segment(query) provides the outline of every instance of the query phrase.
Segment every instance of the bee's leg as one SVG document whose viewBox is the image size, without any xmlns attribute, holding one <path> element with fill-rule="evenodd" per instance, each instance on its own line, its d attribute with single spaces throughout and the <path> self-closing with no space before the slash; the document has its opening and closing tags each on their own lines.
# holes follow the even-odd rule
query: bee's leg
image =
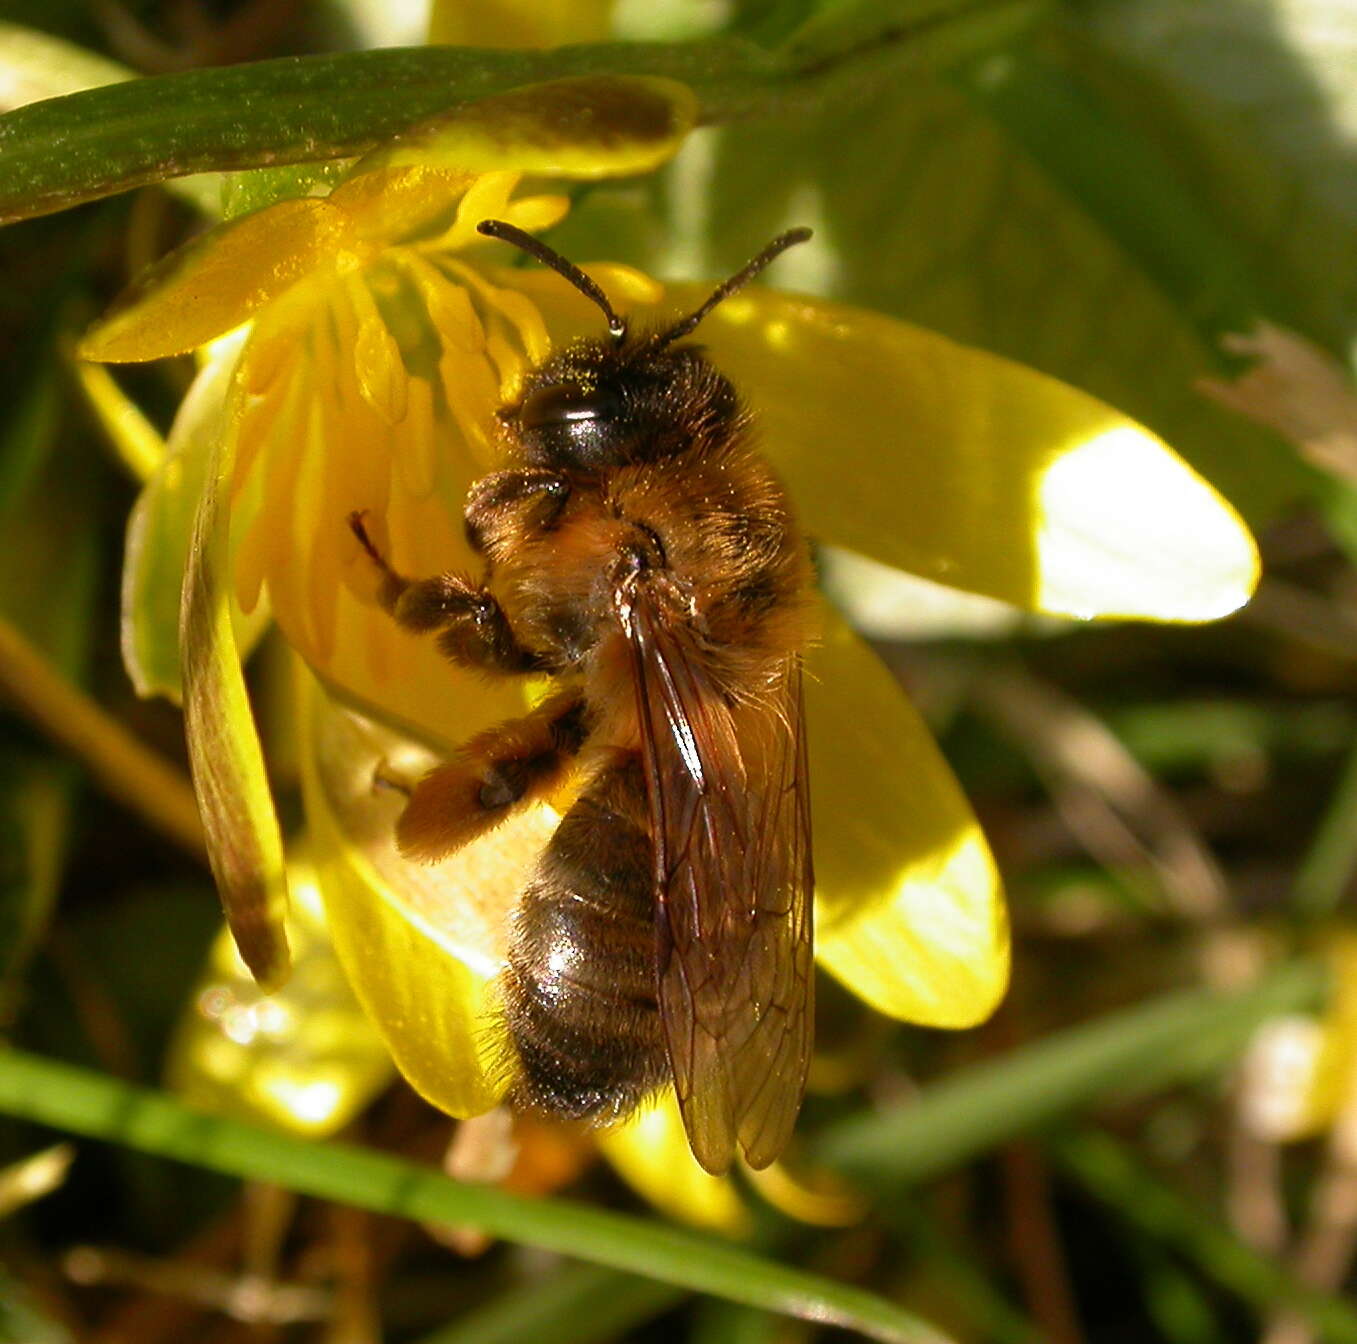
<svg viewBox="0 0 1357 1344">
<path fill-rule="evenodd" d="M 478 554 L 490 550 L 493 539 L 528 529 L 546 533 L 554 529 L 570 498 L 570 484 L 560 473 L 537 468 L 503 470 L 483 477 L 471 486 L 464 512 L 464 524 L 467 541 Z"/>
<path fill-rule="evenodd" d="M 433 769 L 416 784 L 398 822 L 396 834 L 399 847 L 407 857 L 425 861 L 441 859 L 505 818 L 514 808 L 549 794 L 566 777 L 588 734 L 587 707 L 580 692 L 572 690 L 548 698 L 526 716 L 501 724 L 471 739 L 454 760 Z"/>
<path fill-rule="evenodd" d="M 422 580 L 412 580 L 396 572 L 369 537 L 361 512 L 348 518 L 350 528 L 383 578 L 377 599 L 401 627 L 416 633 L 438 632 L 438 647 L 453 662 L 482 669 L 514 674 L 536 670 L 538 658 L 519 644 L 501 606 L 491 592 L 459 575 L 449 573 Z"/>
</svg>

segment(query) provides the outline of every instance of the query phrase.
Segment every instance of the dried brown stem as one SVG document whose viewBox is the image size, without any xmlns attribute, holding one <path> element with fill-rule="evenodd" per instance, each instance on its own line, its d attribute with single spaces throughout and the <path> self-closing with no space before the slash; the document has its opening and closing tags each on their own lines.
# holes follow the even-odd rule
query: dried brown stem
<svg viewBox="0 0 1357 1344">
<path fill-rule="evenodd" d="M 1059 1233 L 1052 1210 L 1050 1188 L 1046 1168 L 1036 1148 L 1028 1142 L 1015 1142 L 1004 1147 L 1001 1156 L 1010 1253 L 1022 1285 L 1024 1299 L 1045 1344 L 1082 1344 L 1084 1336 L 1078 1319 Z"/>
<path fill-rule="evenodd" d="M 134 812 L 197 859 L 205 858 L 205 845 L 196 797 L 186 776 L 140 742 L 90 698 L 63 677 L 12 624 L 0 618 L 0 688 L 43 733 L 81 762 L 104 792 Z"/>
</svg>

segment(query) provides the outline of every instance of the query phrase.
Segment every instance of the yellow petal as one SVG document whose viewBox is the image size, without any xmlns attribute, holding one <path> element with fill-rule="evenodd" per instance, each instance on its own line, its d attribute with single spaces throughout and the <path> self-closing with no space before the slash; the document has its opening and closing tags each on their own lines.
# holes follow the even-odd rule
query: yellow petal
<svg viewBox="0 0 1357 1344">
<path fill-rule="evenodd" d="M 376 772 L 414 782 L 434 759 L 355 713 L 337 707 L 306 676 L 301 709 L 303 786 L 314 857 L 335 948 L 358 998 L 384 1038 L 403 1075 L 434 1105 L 463 1118 L 494 1106 L 504 1088 L 504 1048 L 495 979 L 504 954 L 505 922 L 558 818 L 546 807 L 525 811 L 442 863 L 428 865 L 406 862 L 394 848 L 395 823 L 405 800 L 396 789 L 373 782 Z"/>
<path fill-rule="evenodd" d="M 167 1066 L 167 1084 L 201 1110 L 261 1120 L 288 1131 L 322 1138 L 344 1127 L 390 1080 L 395 1070 L 383 1041 L 354 998 L 330 944 L 319 893 L 308 865 L 294 861 L 289 870 L 293 902 L 286 926 L 295 961 L 288 984 L 274 995 L 265 995 L 251 979 L 226 929 L 213 944 L 207 968 L 176 1031 Z"/>
<path fill-rule="evenodd" d="M 583 180 L 642 173 L 654 169 L 673 155 L 697 119 L 697 99 L 686 86 L 660 77 L 584 76 L 529 85 L 471 102 L 414 128 L 362 161 L 355 173 L 420 164 L 475 171 L 512 170 Z"/>
<path fill-rule="evenodd" d="M 398 242 L 449 216 L 464 192 L 477 178 L 465 169 L 454 169 L 428 164 L 373 170 L 361 169 L 336 187 L 327 199 L 332 206 L 343 210 L 349 218 L 358 237 L 378 242 Z"/>
<path fill-rule="evenodd" d="M 673 1090 L 667 1086 L 656 1101 L 637 1112 L 626 1122 L 599 1135 L 599 1148 L 626 1181 L 653 1205 L 679 1221 L 736 1236 L 747 1234 L 751 1228 L 750 1216 L 730 1177 L 714 1177 L 701 1168 L 692 1153 Z"/>
<path fill-rule="evenodd" d="M 75 1148 L 66 1142 L 40 1151 L 10 1164 L 0 1169 L 0 1219 L 7 1219 L 29 1204 L 44 1197 L 64 1184 L 67 1174 L 75 1156 Z M 15 1314 L 12 1302 L 7 1313 L 22 1320 L 22 1308 Z"/>
<path fill-rule="evenodd" d="M 1031 631 L 1040 619 L 1048 629 L 1061 629 L 1065 623 L 1054 617 L 1037 618 L 1011 605 L 992 598 L 937 583 L 832 546 L 821 546 L 816 556 L 822 590 L 860 633 L 870 639 L 913 641 L 955 639 L 979 640 L 1008 638 L 1021 630 Z"/>
<path fill-rule="evenodd" d="M 163 259 L 85 337 L 77 352 L 85 359 L 108 362 L 141 361 L 187 352 L 238 326 L 320 264 L 332 265 L 355 240 L 349 216 L 322 199 L 288 200 L 217 227 Z"/>
<path fill-rule="evenodd" d="M 1240 1117 L 1251 1133 L 1271 1144 L 1313 1137 L 1334 1122 L 1351 1074 L 1352 1042 L 1346 1043 L 1347 1059 L 1337 1058 L 1320 1020 L 1307 1014 L 1286 1014 L 1265 1020 L 1252 1035 L 1239 1070 L 1238 1102 Z M 1321 1073 L 1321 1059 L 1327 1065 Z"/>
<path fill-rule="evenodd" d="M 814 1171 L 808 1174 L 793 1172 L 784 1162 L 775 1162 L 761 1170 L 748 1170 L 745 1177 L 762 1198 L 788 1217 L 810 1224 L 828 1227 L 847 1227 L 863 1221 L 872 1208 L 871 1203 L 861 1192 L 850 1187 L 838 1176 L 828 1171 Z"/>
<path fill-rule="evenodd" d="M 227 431 L 225 410 L 241 342 L 235 338 L 216 343 L 213 356 L 203 367 L 179 408 L 160 466 L 140 494 L 128 520 L 121 594 L 121 643 L 124 665 L 138 696 L 163 695 L 177 703 L 182 695 L 178 619 L 190 535 L 212 455 L 212 445 Z M 247 651 L 262 633 L 262 620 L 246 621 L 233 610 L 233 624 L 240 646 Z"/>
<path fill-rule="evenodd" d="M 233 436 L 225 432 L 216 440 L 194 522 L 184 582 L 180 627 L 186 740 L 212 867 L 226 914 L 244 961 L 259 982 L 269 988 L 280 984 L 287 971 L 288 952 L 283 923 L 288 902 L 282 842 L 235 641 L 229 597 L 229 485 L 233 464 Z M 227 423 L 235 419 L 228 408 Z"/>
<path fill-rule="evenodd" d="M 729 299 L 704 320 L 697 337 L 755 410 L 760 435 L 787 483 L 812 535 L 930 579 L 1027 607 L 1070 616 L 1205 620 L 1224 615 L 1246 602 L 1258 579 L 1258 556 L 1252 537 L 1231 507 L 1152 433 L 1092 397 L 1024 366 L 864 310 L 752 289 Z M 708 293 L 705 286 L 672 286 L 666 306 L 679 313 L 693 307 Z"/>
<path fill-rule="evenodd" d="M 1308 1080 L 1301 1107 L 1301 1119 L 1292 1137 L 1304 1137 L 1334 1123 L 1346 1111 L 1353 1107 L 1357 1092 L 1357 932 L 1345 929 L 1330 936 L 1325 951 L 1331 974 L 1332 996 L 1322 1021 L 1322 1034 L 1313 1074 Z"/>
<path fill-rule="evenodd" d="M 346 295 L 363 287 L 306 282 L 259 316 L 242 359 L 240 378 L 250 393 L 239 413 L 240 452 L 252 454 L 252 479 L 238 483 L 239 497 L 259 502 L 239 541 L 238 596 L 248 607 L 261 581 L 266 582 L 274 616 L 290 642 L 322 677 L 362 706 L 379 707 L 383 720 L 412 726 L 417 735 L 449 748 L 488 724 L 523 710 L 518 688 L 450 665 L 432 638 L 403 631 L 375 602 L 378 574 L 348 529 L 348 515 L 363 510 L 374 538 L 394 567 L 420 579 L 452 570 L 474 574 L 479 563 L 466 542 L 459 513 L 470 482 L 480 471 L 457 429 L 464 406 L 448 404 L 441 385 L 409 374 L 400 345 L 407 341 L 428 362 L 423 342 L 433 311 L 400 271 L 394 278 L 396 297 L 365 304 L 369 322 L 380 324 L 379 312 L 390 316 L 395 344 L 380 333 L 362 344 L 367 357 L 359 364 L 359 317 Z M 490 421 L 494 403 L 485 386 L 493 377 L 479 348 L 458 349 L 449 377 L 458 398 L 478 402 L 481 420 Z M 369 267 L 362 284 L 389 279 L 378 267 Z"/>
<path fill-rule="evenodd" d="M 1009 964 L 1008 928 L 998 876 L 978 823 L 927 729 L 884 666 L 852 631 L 830 614 L 823 640 L 808 656 L 806 691 L 816 878 L 816 950 L 819 963 L 881 1013 L 935 1027 L 967 1027 L 986 1018 L 1006 989 Z"/>
</svg>

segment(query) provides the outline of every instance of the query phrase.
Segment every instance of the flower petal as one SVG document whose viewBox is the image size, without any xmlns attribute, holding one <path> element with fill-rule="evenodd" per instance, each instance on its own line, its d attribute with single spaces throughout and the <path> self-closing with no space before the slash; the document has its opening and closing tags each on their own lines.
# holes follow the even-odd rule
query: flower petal
<svg viewBox="0 0 1357 1344">
<path fill-rule="evenodd" d="M 242 672 L 231 616 L 229 566 L 229 485 L 233 469 L 234 435 L 226 432 L 216 440 L 195 518 L 184 579 L 180 624 L 186 740 L 212 868 L 227 917 L 242 957 L 258 981 L 268 989 L 280 985 L 288 970 L 288 951 L 283 922 L 288 904 L 282 840 Z M 228 406 L 227 423 L 236 420 Z"/>
<path fill-rule="evenodd" d="M 189 540 L 214 444 L 226 432 L 225 407 L 240 348 L 239 339 L 220 342 L 182 402 L 158 469 L 139 495 L 128 521 L 121 592 L 121 645 L 124 664 L 136 692 L 143 697 L 162 695 L 178 703 L 182 690 L 178 619 Z M 246 629 L 238 618 L 234 624 L 241 647 L 247 650 L 260 635 L 259 620 Z"/>
<path fill-rule="evenodd" d="M 648 172 L 671 157 L 696 122 L 697 98 L 685 85 L 663 78 L 631 76 L 583 76 L 532 84 L 474 101 L 416 127 L 359 163 L 357 171 L 425 164 L 476 171 L 513 170 L 574 179 L 589 180 Z"/>
<path fill-rule="evenodd" d="M 679 1221 L 736 1236 L 745 1235 L 751 1230 L 751 1218 L 730 1177 L 714 1177 L 700 1167 L 692 1153 L 673 1089 L 667 1085 L 659 1097 L 620 1125 L 601 1133 L 598 1142 L 602 1153 L 632 1187 L 658 1209 Z"/>
<path fill-rule="evenodd" d="M 213 944 L 208 966 L 177 1029 L 167 1067 L 168 1085 L 200 1109 L 261 1120 L 291 1132 L 323 1137 L 342 1129 L 390 1080 L 395 1070 L 384 1043 L 355 1000 L 330 944 L 318 890 L 308 864 L 290 864 L 290 885 L 294 898 L 287 925 L 295 966 L 286 987 L 266 996 L 249 976 L 226 930 Z"/>
<path fill-rule="evenodd" d="M 81 358 L 106 362 L 144 361 L 191 351 L 241 324 L 320 264 L 332 265 L 356 240 L 349 216 L 323 199 L 288 200 L 222 225 L 183 246 L 152 267 L 110 313 L 89 331 L 77 350 Z"/>
<path fill-rule="evenodd" d="M 1294 1137 L 1302 1137 L 1338 1122 L 1346 1113 L 1351 1115 L 1357 1096 L 1357 931 L 1344 927 L 1327 931 L 1324 950 L 1333 988 L 1330 1001 L 1323 1016 L 1321 1041 L 1313 1075 L 1303 1097 L 1303 1118 Z"/>
<path fill-rule="evenodd" d="M 1221 617 L 1246 602 L 1258 578 L 1258 556 L 1252 537 L 1231 507 L 1152 433 L 1092 397 L 1039 372 L 879 314 L 753 288 L 726 301 L 704 320 L 698 337 L 755 410 L 761 438 L 780 469 L 812 535 L 927 578 L 1034 609 L 1071 616 L 1203 620 Z M 681 312 L 695 307 L 709 291 L 706 286 L 671 286 L 666 306 Z"/>
<path fill-rule="evenodd" d="M 806 690 L 816 871 L 816 951 L 819 962 L 854 992 L 886 1015 L 931 1026 L 959 1028 L 973 1025 L 988 1016 L 1006 989 L 1009 964 L 1008 928 L 997 871 L 976 820 L 927 729 L 885 667 L 842 621 L 829 613 L 823 640 L 808 656 Z"/>
<path fill-rule="evenodd" d="M 266 581 L 275 618 L 290 642 L 324 679 L 364 706 L 381 706 L 385 721 L 412 726 L 422 738 L 450 748 L 475 731 L 524 709 L 519 689 L 452 666 L 438 651 L 435 639 L 402 630 L 375 602 L 379 576 L 346 525 L 351 512 L 365 511 L 374 539 L 393 565 L 416 579 L 478 566 L 460 525 L 460 506 L 479 467 L 456 426 L 466 407 L 447 403 L 437 365 L 412 376 L 405 361 L 433 364 L 432 307 L 407 279 L 407 271 L 370 267 L 350 284 L 303 283 L 254 322 L 239 374 L 248 394 L 239 411 L 240 452 L 253 454 L 252 478 L 238 483 L 238 498 L 259 500 L 239 543 L 238 596 L 249 606 L 261 580 Z M 493 374 L 473 341 L 471 348 L 449 351 L 456 397 L 477 403 L 481 420 L 493 416 Z M 367 320 L 381 331 L 360 344 L 353 294 L 381 281 L 383 292 L 364 304 Z M 389 339 L 379 312 L 394 315 Z"/>
<path fill-rule="evenodd" d="M 1347 1092 L 1351 1072 L 1352 1055 L 1350 1047 L 1331 1078 L 1319 1066 L 1329 1051 L 1328 1033 L 1315 1016 L 1289 1012 L 1261 1022 L 1250 1040 L 1239 1070 L 1238 1105 L 1241 1120 L 1252 1134 L 1272 1144 L 1312 1138 L 1333 1122 Z"/>
<path fill-rule="evenodd" d="M 377 243 L 397 243 L 447 217 L 455 207 L 463 192 L 476 180 L 475 175 L 464 170 L 425 164 L 368 171 L 360 169 L 336 186 L 327 199 L 329 204 L 344 211 L 351 221 L 357 237 Z"/>
<path fill-rule="evenodd" d="M 434 760 L 404 740 L 330 701 L 309 675 L 304 677 L 301 712 L 303 789 L 315 860 L 335 948 L 357 997 L 376 1024 L 402 1073 L 432 1104 L 463 1118 L 494 1106 L 504 1088 L 504 1047 L 496 984 L 508 914 L 559 818 L 548 808 L 526 810 L 440 864 L 428 865 L 407 862 L 394 847 L 395 824 L 404 800 L 396 788 L 378 786 L 375 777 L 415 780 Z"/>
</svg>

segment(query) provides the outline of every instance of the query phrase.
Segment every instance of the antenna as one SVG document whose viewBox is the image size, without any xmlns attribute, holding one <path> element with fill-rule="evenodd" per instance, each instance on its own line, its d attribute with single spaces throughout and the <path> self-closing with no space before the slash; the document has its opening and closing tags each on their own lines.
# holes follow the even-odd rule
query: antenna
<svg viewBox="0 0 1357 1344">
<path fill-rule="evenodd" d="M 656 343 L 657 349 L 688 336 L 712 309 L 755 277 L 784 251 L 811 238 L 813 230 L 803 226 L 788 230 L 773 240 L 738 272 L 722 283 L 700 307 L 661 336 Z"/>
<path fill-rule="evenodd" d="M 601 288 L 579 268 L 532 235 L 505 221 L 486 219 L 476 225 L 479 233 L 514 245 L 554 270 L 599 307 L 607 319 L 609 333 L 618 345 L 626 338 L 626 322 L 615 312 Z"/>
</svg>

